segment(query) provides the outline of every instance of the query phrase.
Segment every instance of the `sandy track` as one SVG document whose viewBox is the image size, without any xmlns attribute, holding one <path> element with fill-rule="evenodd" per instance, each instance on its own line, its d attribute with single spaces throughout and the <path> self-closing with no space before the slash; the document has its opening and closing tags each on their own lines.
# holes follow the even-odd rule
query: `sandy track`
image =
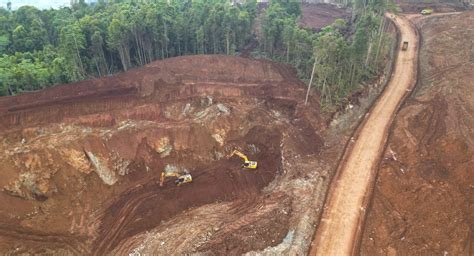
<svg viewBox="0 0 474 256">
<path fill-rule="evenodd" d="M 378 164 L 382 155 L 388 132 L 396 112 L 404 98 L 414 86 L 416 82 L 418 37 L 415 28 L 407 18 L 398 16 L 385 15 L 393 20 L 400 31 L 401 41 L 409 41 L 408 51 L 399 51 L 394 72 L 384 92 L 377 101 L 354 137 L 353 144 L 349 146 L 334 178 L 328 195 L 320 225 L 317 230 L 314 240 L 311 247 L 310 255 L 353 255 L 356 251 L 365 215 L 365 211 L 375 178 Z"/>
</svg>

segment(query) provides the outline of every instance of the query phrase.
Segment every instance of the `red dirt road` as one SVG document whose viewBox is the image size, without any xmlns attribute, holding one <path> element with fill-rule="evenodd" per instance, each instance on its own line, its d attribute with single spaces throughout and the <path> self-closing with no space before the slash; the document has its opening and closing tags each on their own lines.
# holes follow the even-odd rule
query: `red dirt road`
<svg viewBox="0 0 474 256">
<path fill-rule="evenodd" d="M 400 51 L 392 77 L 385 90 L 373 107 L 366 119 L 360 126 L 353 139 L 353 144 L 347 148 L 343 159 L 339 165 L 337 173 L 332 182 L 325 206 L 322 218 L 311 247 L 310 255 L 352 255 L 356 252 L 362 226 L 365 216 L 366 207 L 369 200 L 376 174 L 377 167 L 383 152 L 388 132 L 394 118 L 395 114 L 404 98 L 414 86 L 416 81 L 417 67 L 418 36 L 412 23 L 404 17 L 385 15 L 394 21 L 400 31 L 401 41 L 409 41 L 408 51 Z"/>
</svg>

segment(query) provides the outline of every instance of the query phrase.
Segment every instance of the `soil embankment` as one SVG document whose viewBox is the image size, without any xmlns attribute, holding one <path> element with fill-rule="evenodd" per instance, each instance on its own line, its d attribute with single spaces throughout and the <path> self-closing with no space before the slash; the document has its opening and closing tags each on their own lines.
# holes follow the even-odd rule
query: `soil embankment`
<svg viewBox="0 0 474 256">
<path fill-rule="evenodd" d="M 398 114 L 381 164 L 364 232 L 360 255 L 473 255 L 474 245 L 473 231 L 474 223 L 474 174 L 473 170 L 474 160 L 474 83 L 474 49 L 472 43 L 474 39 L 474 12 L 457 13 L 419 19 L 416 24 L 421 30 L 422 43 L 420 55 L 420 71 L 417 89 L 404 105 Z"/>
<path fill-rule="evenodd" d="M 319 30 L 324 27 L 330 25 L 337 19 L 347 20 L 351 18 L 351 13 L 345 8 L 340 8 L 333 4 L 317 3 L 318 4 L 302 3 L 302 17 L 299 22 L 301 26 L 306 28 L 310 28 L 314 30 Z"/>
</svg>

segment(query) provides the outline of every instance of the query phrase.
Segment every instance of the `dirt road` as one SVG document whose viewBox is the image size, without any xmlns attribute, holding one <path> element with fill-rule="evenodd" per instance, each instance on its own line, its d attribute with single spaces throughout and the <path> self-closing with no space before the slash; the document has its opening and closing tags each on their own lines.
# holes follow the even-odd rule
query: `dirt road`
<svg viewBox="0 0 474 256">
<path fill-rule="evenodd" d="M 392 77 L 385 90 L 355 134 L 352 145 L 347 148 L 343 159 L 340 164 L 336 175 L 333 180 L 325 206 L 323 215 L 311 248 L 310 255 L 351 255 L 356 252 L 362 225 L 364 221 L 366 206 L 372 190 L 378 164 L 382 155 L 388 132 L 396 112 L 404 98 L 414 86 L 416 81 L 418 36 L 412 23 L 404 17 L 388 15 L 386 16 L 393 20 L 400 31 L 401 41 L 409 41 L 408 51 L 400 51 Z"/>
<path fill-rule="evenodd" d="M 472 46 L 474 37 L 474 16 L 474 11 L 458 13 L 440 13 L 430 16 L 413 15 L 410 19 L 420 30 L 420 40 L 418 80 L 415 92 L 406 100 L 396 115 L 383 158 L 379 166 L 373 194 L 367 212 L 362 241 L 360 245 L 360 255 L 474 255 L 474 189 L 474 157 L 474 90 L 472 90 L 474 78 L 474 50 Z"/>
</svg>

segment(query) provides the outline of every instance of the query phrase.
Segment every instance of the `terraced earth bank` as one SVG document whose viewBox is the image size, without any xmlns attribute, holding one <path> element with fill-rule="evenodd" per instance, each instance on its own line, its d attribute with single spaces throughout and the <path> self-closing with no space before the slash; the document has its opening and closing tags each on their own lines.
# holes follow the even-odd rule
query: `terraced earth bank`
<svg viewBox="0 0 474 256">
<path fill-rule="evenodd" d="M 474 49 L 472 43 L 474 39 L 474 11 L 453 14 L 439 14 L 433 17 L 419 18 L 416 24 L 421 32 L 422 42 L 419 63 L 419 79 L 416 90 L 401 109 L 396 119 L 388 143 L 384 158 L 380 166 L 372 203 L 367 218 L 361 249 L 361 255 L 473 255 L 474 251 L 473 229 L 474 225 L 474 168 L 474 90 Z"/>
<path fill-rule="evenodd" d="M 312 157 L 319 154 L 324 142 L 317 132 L 323 129 L 317 97 L 312 97 L 310 109 L 303 106 L 305 87 L 289 67 L 271 62 L 224 56 L 195 56 L 173 58 L 114 76 L 55 87 L 42 91 L 0 99 L 0 254 L 17 254 L 118 255 L 132 253 L 151 253 L 166 254 L 204 252 L 235 254 L 264 248 L 281 243 L 288 234 L 290 225 L 295 225 L 298 214 L 307 210 L 299 198 L 315 192 L 316 174 L 307 175 L 316 165 Z M 177 187 L 170 178 L 162 188 L 158 184 L 160 173 L 168 165 L 188 169 L 194 178 L 192 183 Z M 260 164 L 256 171 L 241 170 L 241 159 L 224 157 L 236 147 Z M 295 159 L 304 160 L 305 165 Z"/>
</svg>

